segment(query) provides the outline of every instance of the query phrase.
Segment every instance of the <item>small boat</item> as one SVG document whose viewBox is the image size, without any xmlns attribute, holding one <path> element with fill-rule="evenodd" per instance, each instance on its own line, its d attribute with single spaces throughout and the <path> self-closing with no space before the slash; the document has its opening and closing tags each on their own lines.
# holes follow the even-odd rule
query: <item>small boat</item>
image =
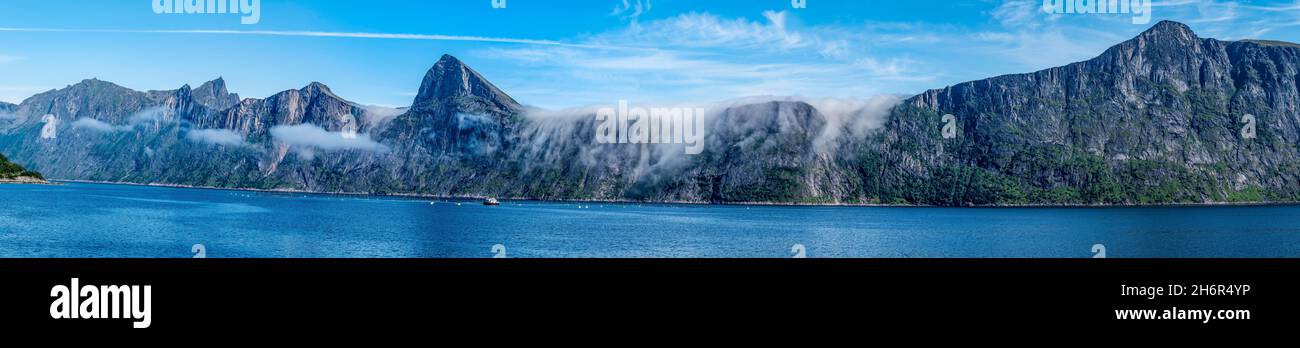
<svg viewBox="0 0 1300 348">
<path fill-rule="evenodd" d="M 483 205 L 488 206 L 499 206 L 500 204 L 498 200 L 494 198 L 486 198 L 483 203 Z"/>
</svg>

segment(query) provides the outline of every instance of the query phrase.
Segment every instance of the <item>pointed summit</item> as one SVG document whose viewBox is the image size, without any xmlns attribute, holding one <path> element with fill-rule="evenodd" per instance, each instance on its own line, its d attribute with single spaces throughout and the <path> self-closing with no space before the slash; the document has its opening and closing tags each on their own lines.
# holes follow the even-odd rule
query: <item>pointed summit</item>
<svg viewBox="0 0 1300 348">
<path fill-rule="evenodd" d="M 493 109 L 497 111 L 513 112 L 522 109 L 515 100 L 499 89 L 476 71 L 467 66 L 458 59 L 450 55 L 443 55 L 439 62 L 432 67 L 425 76 L 413 106 L 417 107 L 453 103 L 465 111 L 489 111 Z"/>
<path fill-rule="evenodd" d="M 1168 20 L 1163 20 L 1138 36 L 1137 40 L 1157 42 L 1195 43 L 1201 41 L 1196 34 L 1190 27 L 1182 23 Z"/>
<path fill-rule="evenodd" d="M 1123 70 L 1136 65 L 1146 69 L 1169 72 L 1165 77 L 1185 76 L 1185 72 L 1196 69 L 1200 60 L 1204 58 L 1205 50 L 1210 49 L 1205 46 L 1207 41 L 1200 38 L 1186 24 L 1166 20 L 1160 22 L 1128 41 L 1115 45 L 1093 61 L 1112 65 Z"/>
</svg>

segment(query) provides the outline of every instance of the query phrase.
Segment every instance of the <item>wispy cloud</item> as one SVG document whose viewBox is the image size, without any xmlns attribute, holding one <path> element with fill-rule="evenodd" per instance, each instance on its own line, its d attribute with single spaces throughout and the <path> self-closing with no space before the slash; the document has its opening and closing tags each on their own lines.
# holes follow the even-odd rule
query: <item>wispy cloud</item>
<svg viewBox="0 0 1300 348">
<path fill-rule="evenodd" d="M 1195 25 L 1201 33 L 1225 39 L 1257 39 L 1264 38 L 1275 31 L 1300 25 L 1300 0 L 1282 4 L 1258 5 L 1254 2 L 1244 1 L 1209 1 L 1197 3 L 1180 2 L 1168 4 L 1162 10 Z"/>
<path fill-rule="evenodd" d="M 652 7 L 651 0 L 622 0 L 620 4 L 615 6 L 615 7 L 611 13 L 612 16 L 619 16 L 626 20 L 636 22 L 640 16 L 650 11 Z"/>
<path fill-rule="evenodd" d="M 749 48 L 772 47 L 783 49 L 805 48 L 822 42 L 813 38 L 807 38 L 802 34 L 788 28 L 788 12 L 766 11 L 762 14 L 764 21 L 754 21 L 742 18 L 729 19 L 706 13 L 688 13 L 643 24 L 630 25 L 624 29 L 597 35 L 589 39 L 590 43 L 603 46 L 612 46 L 616 43 L 622 43 L 626 46 L 638 47 L 673 48 Z"/>
<path fill-rule="evenodd" d="M 1040 27 L 1046 21 L 1053 21 L 1061 16 L 1057 14 L 1048 14 L 1043 9 L 1043 2 L 1036 0 L 1011 0 L 1002 2 L 991 14 L 992 18 L 1000 23 L 1003 27 L 1023 27 L 1027 29 Z"/>
<path fill-rule="evenodd" d="M 1262 3 L 1257 1 L 1219 0 L 1170 0 L 1152 2 L 1152 13 L 1156 18 L 1180 21 L 1191 25 L 1200 35 L 1224 39 L 1247 39 L 1260 38 L 1277 30 L 1300 25 L 1300 1 L 1273 3 Z M 1033 6 L 1042 2 L 1031 0 L 1009 0 L 1003 2 L 993 16 L 1005 24 L 1018 24 L 1033 28 L 1040 27 L 1047 23 L 1061 22 L 1062 18 L 1070 18 L 1069 23 L 1061 23 L 1060 28 L 1101 30 L 1133 27 L 1123 15 L 1064 16 L 1047 14 Z"/>
<path fill-rule="evenodd" d="M 165 107 L 155 106 L 138 111 L 126 117 L 126 123 L 119 125 L 92 118 L 79 118 L 70 124 L 75 129 L 82 129 L 104 133 L 133 131 L 137 126 L 153 124 L 157 124 L 164 121 L 168 113 Z"/>
<path fill-rule="evenodd" d="M 595 46 L 621 46 L 642 48 L 638 50 L 577 49 L 570 47 L 501 47 L 482 50 L 480 57 L 507 60 L 508 65 L 523 66 L 533 74 L 529 80 L 544 81 L 570 81 L 575 88 L 562 88 L 530 83 L 510 89 L 520 100 L 549 107 L 561 107 L 609 102 L 622 99 L 656 103 L 673 102 L 695 102 L 765 95 L 844 97 L 865 97 L 885 93 L 891 89 L 914 90 L 913 86 L 934 81 L 938 76 L 919 72 L 923 63 L 904 54 L 884 54 L 870 51 L 872 45 L 933 40 L 925 35 L 896 35 L 890 32 L 874 36 L 854 33 L 857 28 L 826 26 L 803 27 L 794 25 L 790 11 L 764 11 L 758 19 L 724 17 L 708 13 L 692 12 L 657 20 L 630 24 L 625 27 L 587 36 L 583 43 Z"/>
</svg>

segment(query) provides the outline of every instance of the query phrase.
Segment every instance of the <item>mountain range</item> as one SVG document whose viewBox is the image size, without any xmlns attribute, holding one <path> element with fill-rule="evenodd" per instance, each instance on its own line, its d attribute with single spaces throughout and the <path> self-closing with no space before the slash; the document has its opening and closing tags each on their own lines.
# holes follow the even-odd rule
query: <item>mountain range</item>
<svg viewBox="0 0 1300 348">
<path fill-rule="evenodd" d="M 1131 204 L 1300 201 L 1300 84 L 1300 47 L 1273 41 L 1223 41 L 1200 38 L 1185 25 L 1166 21 L 1090 60 L 1041 71 L 963 83 L 886 104 L 827 105 L 826 101 L 770 98 L 721 102 L 708 108 L 704 153 L 684 156 L 680 144 L 597 144 L 595 108 L 551 111 L 525 107 L 455 57 L 443 56 L 427 73 L 412 104 L 405 108 L 370 107 L 345 100 L 319 82 L 256 100 L 229 93 L 223 79 L 167 91 L 137 91 L 95 79 L 35 95 L 18 105 L 0 104 L 0 153 L 56 179 L 251 189 L 521 199 L 725 203 L 910 204 L 926 205 Z"/>
</svg>

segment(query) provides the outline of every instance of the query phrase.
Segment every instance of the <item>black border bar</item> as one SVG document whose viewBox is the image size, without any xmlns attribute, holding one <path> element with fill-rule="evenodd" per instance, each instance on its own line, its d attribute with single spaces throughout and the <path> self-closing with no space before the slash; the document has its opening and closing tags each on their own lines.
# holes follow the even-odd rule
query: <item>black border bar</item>
<svg viewBox="0 0 1300 348">
<path fill-rule="evenodd" d="M 454 332 L 464 329 L 520 327 L 635 327 L 649 324 L 699 328 L 723 323 L 769 327 L 794 325 L 826 327 L 889 326 L 934 329 L 952 327 L 1079 329 L 1169 329 L 1194 331 L 1284 326 L 1300 321 L 1300 307 L 1294 299 L 1300 274 L 1300 261 L 1287 259 L 1219 260 L 1074 259 L 364 259 L 0 259 L 0 306 L 5 326 L 21 333 L 30 330 L 83 330 L 132 331 L 130 320 L 51 319 L 51 288 L 77 277 L 82 285 L 151 285 L 151 325 L 146 332 L 210 332 L 214 330 L 353 330 L 405 328 Z M 1200 322 L 1193 320 L 1116 320 L 1115 309 L 1167 309 L 1249 309 L 1250 320 Z M 1161 297 L 1121 296 L 1121 286 L 1169 286 L 1250 285 L 1248 294 Z"/>
</svg>

